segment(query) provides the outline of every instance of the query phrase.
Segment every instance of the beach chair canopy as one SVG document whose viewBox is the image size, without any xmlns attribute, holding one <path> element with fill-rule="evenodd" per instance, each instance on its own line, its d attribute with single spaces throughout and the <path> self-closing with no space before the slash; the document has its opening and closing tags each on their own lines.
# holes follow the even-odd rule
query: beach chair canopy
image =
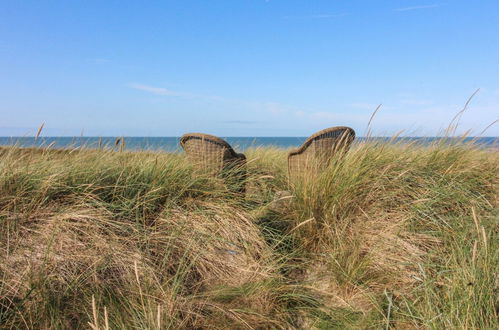
<svg viewBox="0 0 499 330">
<path fill-rule="evenodd" d="M 243 166 L 246 162 L 246 158 L 244 154 L 236 153 L 230 145 L 224 140 L 218 137 L 212 135 L 201 133 L 187 133 L 182 136 L 180 140 L 180 144 L 185 151 L 189 160 L 196 166 L 214 174 L 218 174 L 224 170 L 232 168 L 236 166 Z"/>
<path fill-rule="evenodd" d="M 330 160 L 336 152 L 347 151 L 355 137 L 355 133 L 353 129 L 345 126 L 338 126 L 325 129 L 318 132 L 309 137 L 299 148 L 293 149 L 288 153 L 288 171 L 290 177 L 297 176 L 313 170 L 319 170 L 327 166 Z"/>
</svg>

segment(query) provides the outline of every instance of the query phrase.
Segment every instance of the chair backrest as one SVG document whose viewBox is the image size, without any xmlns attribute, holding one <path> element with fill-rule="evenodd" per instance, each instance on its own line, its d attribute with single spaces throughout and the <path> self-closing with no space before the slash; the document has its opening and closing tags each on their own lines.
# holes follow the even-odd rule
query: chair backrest
<svg viewBox="0 0 499 330">
<path fill-rule="evenodd" d="M 213 174 L 218 174 L 223 170 L 236 164 L 242 162 L 246 159 L 244 155 L 236 153 L 233 149 L 227 142 L 220 138 L 212 135 L 201 133 L 187 133 L 182 136 L 180 140 L 180 144 L 185 151 L 187 156 L 194 165 Z"/>
<path fill-rule="evenodd" d="M 348 150 L 355 137 L 355 131 L 349 127 L 339 126 L 325 129 L 316 133 L 311 136 L 298 148 L 291 150 L 288 155 L 288 171 L 290 177 L 295 177 L 312 170 L 319 170 L 327 166 L 333 155 L 337 152 Z"/>
</svg>

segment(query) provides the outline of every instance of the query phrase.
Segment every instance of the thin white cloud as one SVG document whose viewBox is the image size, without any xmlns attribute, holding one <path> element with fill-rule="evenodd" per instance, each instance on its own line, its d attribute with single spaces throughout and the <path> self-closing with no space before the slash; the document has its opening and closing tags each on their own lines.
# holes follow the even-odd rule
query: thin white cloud
<svg viewBox="0 0 499 330">
<path fill-rule="evenodd" d="M 406 7 L 394 9 L 394 11 L 402 12 L 407 11 L 418 10 L 423 9 L 427 9 L 436 8 L 440 6 L 440 4 L 432 4 L 428 5 L 424 5 L 407 7 Z"/>
<path fill-rule="evenodd" d="M 132 83 L 127 86 L 133 89 L 144 91 L 157 95 L 168 96 L 181 96 L 179 97 L 188 96 L 192 95 L 188 93 L 179 92 L 164 88 L 160 87 L 156 87 L 140 84 L 134 83 Z"/>
<path fill-rule="evenodd" d="M 406 7 L 394 9 L 394 11 L 407 11 L 423 9 L 427 9 L 436 8 L 442 6 L 438 3 L 433 3 L 435 4 L 428 5 L 414 6 L 410 7 Z"/>
<path fill-rule="evenodd" d="M 202 99 L 214 101 L 231 101 L 220 96 L 198 94 L 187 92 L 177 91 L 161 87 L 157 87 L 141 84 L 135 83 L 131 83 L 127 85 L 130 88 L 143 91 L 157 95 L 164 96 L 177 97 L 193 99 Z"/>
</svg>

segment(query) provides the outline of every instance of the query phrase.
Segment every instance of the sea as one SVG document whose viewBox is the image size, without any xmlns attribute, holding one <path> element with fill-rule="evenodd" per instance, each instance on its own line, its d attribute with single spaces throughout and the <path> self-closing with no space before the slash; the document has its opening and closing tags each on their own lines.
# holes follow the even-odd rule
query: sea
<svg viewBox="0 0 499 330">
<path fill-rule="evenodd" d="M 181 150 L 179 143 L 180 137 L 86 137 L 81 136 L 77 137 L 0 137 L 0 144 L 5 146 L 32 147 L 71 148 L 81 147 L 92 148 L 115 148 L 117 144 L 121 144 L 121 138 L 124 142 L 124 148 L 128 150 L 137 150 L 160 151 L 176 152 Z M 222 137 L 238 151 L 243 151 L 249 148 L 262 147 L 274 147 L 286 149 L 299 146 L 305 141 L 307 137 Z M 490 148 L 499 149 L 499 137 L 477 137 L 455 138 L 427 137 L 400 137 L 396 138 L 382 137 L 370 137 L 369 140 L 384 142 L 403 143 L 429 144 L 439 140 L 449 143 L 463 142 L 466 143 L 473 143 L 486 148 Z M 365 137 L 356 138 L 356 143 L 367 141 Z"/>
</svg>

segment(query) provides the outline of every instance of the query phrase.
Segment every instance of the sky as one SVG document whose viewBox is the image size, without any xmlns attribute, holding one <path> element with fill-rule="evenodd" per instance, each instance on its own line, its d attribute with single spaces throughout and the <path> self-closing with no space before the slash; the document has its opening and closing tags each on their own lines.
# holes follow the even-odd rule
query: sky
<svg viewBox="0 0 499 330">
<path fill-rule="evenodd" d="M 307 136 L 318 130 L 332 126 L 351 126 L 360 136 L 365 135 L 371 113 L 382 104 L 370 126 L 374 135 L 431 136 L 441 134 L 473 93 L 479 89 L 460 119 L 457 134 L 471 129 L 471 135 L 499 136 L 499 123 L 483 130 L 499 118 L 499 0 L 493 0 L 376 0 L 327 1 L 301 0 L 58 1 L 6 1 L 0 3 L 0 136 L 32 136 L 44 122 L 44 136 L 178 136 L 186 132 L 202 132 L 224 136 Z"/>
</svg>

